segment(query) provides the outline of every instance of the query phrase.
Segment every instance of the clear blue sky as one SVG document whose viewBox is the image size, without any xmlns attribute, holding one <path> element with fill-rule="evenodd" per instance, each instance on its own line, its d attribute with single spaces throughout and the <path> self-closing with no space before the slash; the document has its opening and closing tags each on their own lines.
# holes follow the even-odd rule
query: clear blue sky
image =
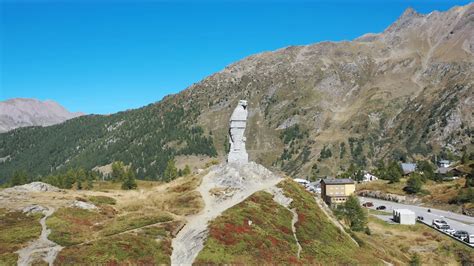
<svg viewBox="0 0 474 266">
<path fill-rule="evenodd" d="M 470 1 L 419 0 L 415 1 L 393 0 L 389 1 L 375 0 L 356 3 L 351 1 L 261 1 L 257 2 L 217 1 L 198 2 L 194 1 L 165 2 L 155 1 L 113 1 L 71 0 L 55 1 L 31 0 L 27 1 L 0 0 L 0 100 L 21 97 L 55 100 L 70 110 L 104 114 L 142 106 L 159 100 L 165 95 L 178 92 L 207 76 L 242 58 L 259 52 L 272 50 L 291 45 L 302 45 L 327 40 L 349 40 L 368 32 L 380 32 L 397 19 L 406 8 L 411 6 L 421 13 L 428 13 L 433 10 L 446 10 L 455 5 L 466 4 Z"/>
</svg>

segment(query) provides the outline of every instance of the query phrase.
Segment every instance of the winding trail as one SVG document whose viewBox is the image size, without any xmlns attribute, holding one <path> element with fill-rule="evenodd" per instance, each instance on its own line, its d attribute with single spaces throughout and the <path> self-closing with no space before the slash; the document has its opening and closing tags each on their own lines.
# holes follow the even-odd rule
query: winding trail
<svg viewBox="0 0 474 266">
<path fill-rule="evenodd" d="M 197 189 L 201 194 L 206 207 L 199 214 L 188 217 L 186 224 L 172 241 L 173 251 L 171 257 L 171 265 L 191 265 L 202 249 L 208 232 L 208 222 L 214 219 L 226 210 L 243 201 L 249 196 L 258 191 L 268 189 L 276 185 L 282 179 L 271 172 L 262 166 L 252 162 L 250 163 L 241 165 L 225 164 L 214 167 L 203 179 L 201 184 Z M 211 193 L 215 189 L 219 189 L 224 192 L 218 195 Z"/>
<path fill-rule="evenodd" d="M 301 244 L 300 244 L 296 234 L 296 229 L 295 225 L 298 221 L 298 215 L 295 208 L 289 210 L 293 213 L 292 222 L 292 227 L 293 235 L 294 237 L 298 248 L 297 253 L 297 258 L 300 259 L 300 254 L 302 250 L 302 248 Z"/>
<path fill-rule="evenodd" d="M 53 265 L 54 260 L 63 247 L 59 245 L 48 239 L 48 237 L 51 232 L 51 230 L 47 228 L 46 223 L 47 218 L 51 216 L 54 213 L 55 209 L 51 207 L 47 207 L 46 211 L 43 211 L 44 217 L 39 221 L 42 227 L 42 231 L 40 237 L 36 240 L 32 242 L 26 247 L 17 251 L 19 256 L 17 264 L 21 266 L 26 265 L 30 265 L 35 262 L 42 260 L 49 264 L 49 265 Z"/>
<path fill-rule="evenodd" d="M 291 223 L 292 231 L 298 250 L 296 256 L 299 260 L 302 249 L 302 248 L 301 244 L 300 244 L 296 234 L 296 229 L 295 225 L 298 221 L 298 215 L 295 208 L 290 209 L 289 207 L 293 199 L 285 196 L 283 191 L 282 189 L 275 186 L 274 186 L 266 190 L 269 192 L 274 196 L 274 201 L 284 207 L 292 213 L 292 225 Z"/>
</svg>

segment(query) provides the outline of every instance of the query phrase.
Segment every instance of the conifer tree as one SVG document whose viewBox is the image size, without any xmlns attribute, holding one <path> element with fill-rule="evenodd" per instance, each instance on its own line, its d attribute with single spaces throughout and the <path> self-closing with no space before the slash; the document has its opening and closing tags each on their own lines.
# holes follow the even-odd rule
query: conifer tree
<svg viewBox="0 0 474 266">
<path fill-rule="evenodd" d="M 126 190 L 135 189 L 137 188 L 137 184 L 135 180 L 136 179 L 135 172 L 132 168 L 131 166 L 125 173 L 126 176 L 125 177 L 122 182 L 122 189 Z"/>
<path fill-rule="evenodd" d="M 186 164 L 184 169 L 183 171 L 183 175 L 186 176 L 190 174 L 191 174 L 191 170 L 189 165 Z"/>
<path fill-rule="evenodd" d="M 178 171 L 175 165 L 175 163 L 174 159 L 170 159 L 167 163 L 167 165 L 164 172 L 164 180 L 166 181 L 170 181 L 174 179 L 178 176 Z"/>
<path fill-rule="evenodd" d="M 111 178 L 112 176 L 112 181 L 116 182 L 119 181 L 123 181 L 126 177 L 125 165 L 124 164 L 122 161 L 117 161 L 112 164 L 112 171 Z"/>
<path fill-rule="evenodd" d="M 28 177 L 26 172 L 24 171 L 18 171 L 16 172 L 15 172 L 11 180 L 10 181 L 10 186 L 14 186 L 26 184 L 28 181 Z"/>
</svg>

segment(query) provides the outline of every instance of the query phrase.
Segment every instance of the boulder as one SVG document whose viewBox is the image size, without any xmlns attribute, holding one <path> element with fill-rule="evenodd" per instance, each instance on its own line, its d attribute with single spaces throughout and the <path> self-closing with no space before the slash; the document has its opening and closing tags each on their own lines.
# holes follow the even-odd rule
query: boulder
<svg viewBox="0 0 474 266">
<path fill-rule="evenodd" d="M 71 203 L 70 207 L 78 208 L 88 210 L 96 210 L 98 209 L 94 204 L 82 201 L 81 201 L 76 200 Z"/>
<path fill-rule="evenodd" d="M 61 191 L 60 189 L 56 187 L 46 183 L 40 182 L 32 182 L 27 184 L 16 186 L 3 190 L 3 192 L 7 193 L 24 192 L 57 192 Z"/>
<path fill-rule="evenodd" d="M 44 207 L 39 205 L 34 204 L 34 205 L 27 206 L 25 207 L 21 210 L 22 212 L 27 214 L 42 213 L 42 212 L 47 210 L 48 209 Z"/>
</svg>

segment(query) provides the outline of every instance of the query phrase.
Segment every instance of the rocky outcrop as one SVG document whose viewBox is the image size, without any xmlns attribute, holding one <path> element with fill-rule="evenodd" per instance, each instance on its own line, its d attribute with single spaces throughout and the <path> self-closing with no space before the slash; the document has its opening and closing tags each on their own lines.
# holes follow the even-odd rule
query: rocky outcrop
<svg viewBox="0 0 474 266">
<path fill-rule="evenodd" d="M 48 209 L 40 205 L 34 204 L 33 205 L 27 206 L 21 209 L 22 212 L 27 214 L 42 213 L 47 211 Z"/>
<path fill-rule="evenodd" d="M 97 210 L 98 208 L 94 204 L 82 201 L 74 200 L 70 205 L 70 207 L 83 209 L 88 210 Z"/>
<path fill-rule="evenodd" d="M 40 182 L 32 182 L 27 184 L 16 186 L 9 188 L 3 190 L 2 193 L 7 193 L 36 192 L 57 192 L 61 191 L 60 189 L 56 187 L 46 183 Z"/>
</svg>

